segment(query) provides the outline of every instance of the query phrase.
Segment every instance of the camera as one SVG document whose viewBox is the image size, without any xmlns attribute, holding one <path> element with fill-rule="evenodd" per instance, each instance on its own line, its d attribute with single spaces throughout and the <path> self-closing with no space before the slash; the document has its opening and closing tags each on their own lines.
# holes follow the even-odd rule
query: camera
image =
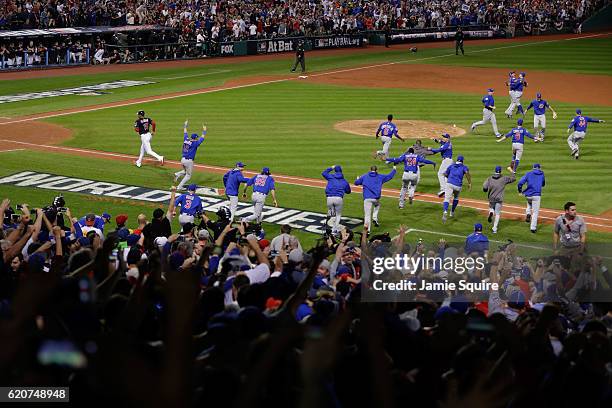
<svg viewBox="0 0 612 408">
<path fill-rule="evenodd" d="M 58 213 L 66 213 L 67 209 L 66 207 L 58 207 L 57 210 Z"/>
<path fill-rule="evenodd" d="M 17 214 L 11 214 L 11 222 L 16 223 L 20 222 L 21 218 L 21 215 Z"/>
</svg>

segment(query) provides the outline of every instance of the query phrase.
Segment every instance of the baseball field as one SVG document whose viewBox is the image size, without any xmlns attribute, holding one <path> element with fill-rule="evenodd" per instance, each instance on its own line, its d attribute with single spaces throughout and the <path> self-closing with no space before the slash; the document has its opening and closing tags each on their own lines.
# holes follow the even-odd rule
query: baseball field
<svg viewBox="0 0 612 408">
<path fill-rule="evenodd" d="M 322 170 L 332 165 L 341 164 L 350 183 L 375 163 L 384 174 L 392 169 L 371 155 L 381 144 L 373 137 L 378 123 L 393 113 L 405 142 L 394 140 L 389 153 L 396 158 L 420 137 L 424 146 L 439 147 L 430 138 L 445 132 L 453 134 L 453 151 L 464 156 L 474 182 L 471 192 L 464 188 L 456 215 L 443 225 L 437 174 L 431 166 L 423 166 L 414 204 L 400 211 L 397 198 L 401 184 L 401 172 L 384 187 L 378 232 L 396 230 L 401 223 L 409 226 L 411 239 L 459 238 L 470 233 L 475 222 L 486 223 L 488 205 L 481 185 L 497 165 L 507 168 L 511 158 L 511 142 L 497 143 L 490 124 L 470 133 L 470 123 L 482 119 L 482 98 L 488 88 L 495 88 L 498 127 L 503 134 L 516 125 L 516 116 L 509 120 L 503 113 L 510 101 L 505 83 L 510 70 L 526 72 L 527 87 L 521 100 L 526 107 L 539 91 L 559 114 L 555 121 L 549 113 L 545 143 L 527 141 L 517 176 L 521 177 L 535 163 L 540 163 L 546 176 L 538 234 L 531 234 L 524 220 L 525 200 L 512 184 L 507 190 L 499 233 L 493 239 L 545 243 L 552 242 L 552 223 L 566 201 L 574 201 L 588 224 L 588 242 L 609 242 L 612 237 L 612 152 L 610 123 L 590 123 L 579 161 L 570 157 L 566 130 L 578 107 L 587 116 L 612 122 L 612 33 L 466 42 L 466 56 L 455 56 L 452 43 L 421 44 L 417 53 L 409 53 L 409 45 L 306 53 L 307 74 L 289 73 L 293 54 L 270 56 L 0 73 L 0 196 L 37 206 L 47 205 L 61 191 L 68 206 L 87 212 L 127 213 L 132 221 L 141 212 L 148 216 L 163 203 L 180 163 L 183 123 L 187 118 L 194 133 L 205 123 L 209 132 L 198 154 L 193 182 L 207 189 L 212 209 L 222 203 L 222 174 L 239 160 L 246 164 L 246 174 L 255 174 L 267 165 L 275 178 L 280 210 L 266 209 L 264 229 L 275 233 L 283 222 L 294 224 L 301 239 L 308 243 L 320 237 L 320 215 L 326 212 Z M 147 160 L 140 169 L 133 164 L 140 150 L 140 138 L 132 131 L 137 110 L 144 110 L 158 125 L 151 147 L 166 158 L 164 167 Z M 343 216 L 351 218 L 353 227 L 363 218 L 363 200 L 357 190 L 346 199 Z M 525 128 L 533 130 L 532 110 L 525 117 Z M 250 214 L 249 200 L 244 199 L 244 214 Z M 114 87 L 94 87 L 112 82 Z"/>
</svg>

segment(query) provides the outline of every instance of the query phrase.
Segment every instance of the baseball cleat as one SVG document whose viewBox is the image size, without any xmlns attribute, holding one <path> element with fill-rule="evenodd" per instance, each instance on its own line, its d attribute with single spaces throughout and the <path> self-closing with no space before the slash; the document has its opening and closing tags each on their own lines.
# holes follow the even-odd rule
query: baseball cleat
<svg viewBox="0 0 612 408">
<path fill-rule="evenodd" d="M 445 195 L 445 192 L 441 190 L 440 190 L 437 195 L 441 198 L 442 197 Z"/>
<path fill-rule="evenodd" d="M 135 162 L 136 167 L 140 168 L 141 167 L 141 163 L 137 162 Z"/>
<path fill-rule="evenodd" d="M 473 132 L 476 128 L 475 124 L 472 124 L 471 127 L 471 131 Z"/>
<path fill-rule="evenodd" d="M 161 156 L 161 158 L 160 163 L 162 167 L 164 164 L 164 156 Z"/>
<path fill-rule="evenodd" d="M 493 229 L 492 232 L 493 234 L 497 234 L 497 230 Z"/>
<path fill-rule="evenodd" d="M 501 138 L 502 136 L 502 135 L 498 133 L 498 134 L 495 135 L 496 138 Z"/>
<path fill-rule="evenodd" d="M 493 216 L 494 214 L 493 212 L 489 212 L 488 219 L 487 219 L 490 224 L 492 221 Z"/>
<path fill-rule="evenodd" d="M 374 223 L 375 227 L 380 227 L 380 226 L 377 220 L 373 220 L 373 225 Z"/>
<path fill-rule="evenodd" d="M 575 149 L 573 150 L 572 151 L 570 155 L 572 156 L 574 156 L 579 152 L 577 151 L 579 150 Z"/>
<path fill-rule="evenodd" d="M 398 209 L 402 210 L 403 208 L 404 210 L 404 205 L 398 205 Z"/>
<path fill-rule="evenodd" d="M 447 212 L 443 212 L 442 218 L 442 222 L 445 223 L 446 223 L 447 219 Z"/>
<path fill-rule="evenodd" d="M 409 204 L 412 205 L 413 203 L 413 197 L 409 197 Z"/>
<path fill-rule="evenodd" d="M 454 213 L 452 210 L 449 215 L 452 219 L 454 217 Z"/>
<path fill-rule="evenodd" d="M 535 229 L 531 229 L 530 232 L 534 234 L 538 231 Z"/>
<path fill-rule="evenodd" d="M 531 221 L 531 214 L 526 214 L 525 222 L 527 222 L 527 223 Z"/>
<path fill-rule="evenodd" d="M 577 160 L 579 159 L 579 154 L 578 153 L 573 157 Z"/>
</svg>

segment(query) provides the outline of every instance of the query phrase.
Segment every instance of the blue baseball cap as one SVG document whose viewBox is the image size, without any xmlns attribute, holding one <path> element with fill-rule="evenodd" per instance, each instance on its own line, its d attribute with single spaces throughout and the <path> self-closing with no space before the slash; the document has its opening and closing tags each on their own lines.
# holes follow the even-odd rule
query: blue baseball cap
<svg viewBox="0 0 612 408">
<path fill-rule="evenodd" d="M 243 162 L 237 162 L 235 166 L 237 168 L 244 168 L 245 166 Z"/>
<path fill-rule="evenodd" d="M 105 211 L 102 215 L 102 218 L 106 220 L 108 222 L 110 222 L 111 218 L 112 218 L 110 214 L 106 212 Z"/>
<path fill-rule="evenodd" d="M 580 108 L 576 109 L 576 114 L 581 114 L 582 112 Z"/>
<path fill-rule="evenodd" d="M 200 136 L 196 133 L 192 133 L 191 136 L 192 139 L 196 139 Z"/>
<path fill-rule="evenodd" d="M 86 237 L 79 237 L 77 240 L 81 247 L 83 247 L 91 245 L 91 241 Z"/>
<path fill-rule="evenodd" d="M 541 98 L 542 96 L 542 95 L 539 91 L 536 95 L 537 98 Z"/>
<path fill-rule="evenodd" d="M 197 187 L 197 185 L 195 184 L 190 184 L 187 189 L 189 191 L 196 191 Z"/>
<path fill-rule="evenodd" d="M 474 231 L 482 231 L 483 227 L 481 223 L 478 223 L 474 224 Z"/>
<path fill-rule="evenodd" d="M 342 171 L 342 167 L 340 165 L 336 165 L 334 168 L 334 171 L 337 173 L 341 173 Z"/>
<path fill-rule="evenodd" d="M 270 175 L 268 174 L 270 174 L 270 170 L 269 167 L 264 167 L 262 170 L 262 174 Z"/>
<path fill-rule="evenodd" d="M 490 92 L 494 92 L 494 88 L 488 88 L 487 91 Z"/>
<path fill-rule="evenodd" d="M 445 138 L 449 139 L 451 138 L 450 134 L 446 133 L 442 134 L 442 137 Z"/>
<path fill-rule="evenodd" d="M 538 163 L 535 163 L 534 165 L 533 163 L 533 168 L 538 168 L 538 169 L 542 166 Z"/>
<path fill-rule="evenodd" d="M 517 120 L 517 124 L 519 125 L 522 125 L 523 124 L 523 120 L 524 119 L 520 118 Z"/>
<path fill-rule="evenodd" d="M 495 167 L 495 173 L 501 173 L 502 171 L 502 167 L 498 165 L 498 166 Z"/>
<path fill-rule="evenodd" d="M 459 155 L 457 158 L 458 163 L 459 162 L 463 162 L 464 161 L 464 157 L 463 155 Z"/>
<path fill-rule="evenodd" d="M 526 72 L 521 72 L 520 75 L 524 77 L 525 75 L 526 77 Z"/>
</svg>

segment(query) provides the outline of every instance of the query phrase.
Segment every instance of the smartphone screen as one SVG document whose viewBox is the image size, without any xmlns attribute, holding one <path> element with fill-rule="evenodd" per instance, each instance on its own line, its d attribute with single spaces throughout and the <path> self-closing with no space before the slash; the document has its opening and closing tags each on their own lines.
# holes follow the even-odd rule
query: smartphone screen
<svg viewBox="0 0 612 408">
<path fill-rule="evenodd" d="M 43 365 L 56 365 L 74 368 L 83 368 L 87 366 L 87 359 L 83 352 L 82 352 L 76 347 L 74 343 L 68 340 L 46 340 L 41 345 L 38 351 L 37 356 L 39 363 Z"/>
</svg>

